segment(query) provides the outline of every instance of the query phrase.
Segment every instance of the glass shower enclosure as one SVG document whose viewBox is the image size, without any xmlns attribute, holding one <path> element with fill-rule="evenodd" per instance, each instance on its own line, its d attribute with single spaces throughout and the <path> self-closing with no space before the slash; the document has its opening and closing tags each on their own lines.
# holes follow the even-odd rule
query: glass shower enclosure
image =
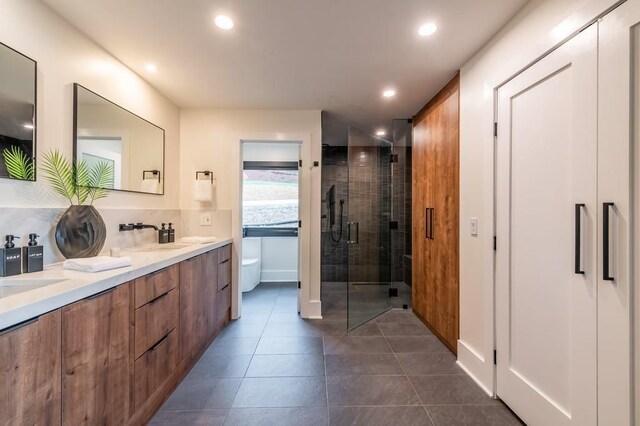
<svg viewBox="0 0 640 426">
<path fill-rule="evenodd" d="M 349 127 L 348 140 L 348 213 L 347 232 L 348 264 L 347 303 L 348 329 L 351 330 L 392 308 L 390 293 L 392 286 L 391 233 L 390 224 L 392 217 L 392 165 L 393 143 L 369 134 L 354 127 Z"/>
</svg>

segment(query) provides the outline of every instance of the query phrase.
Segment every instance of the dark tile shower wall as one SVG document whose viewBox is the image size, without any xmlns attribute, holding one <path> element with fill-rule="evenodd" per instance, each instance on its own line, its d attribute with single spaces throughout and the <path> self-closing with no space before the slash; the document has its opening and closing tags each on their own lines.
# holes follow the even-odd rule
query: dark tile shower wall
<svg viewBox="0 0 640 426">
<path fill-rule="evenodd" d="M 322 204 L 322 215 L 327 214 L 327 218 L 321 221 L 322 225 L 321 236 L 322 240 L 321 265 L 321 281 L 326 282 L 346 282 L 348 277 L 347 238 L 347 216 L 349 204 L 348 195 L 348 179 L 347 146 L 342 146 L 323 148 L 321 189 L 323 200 L 332 184 L 336 186 L 336 223 L 333 234 L 335 239 L 339 236 L 340 200 L 344 200 L 344 213 L 342 221 L 343 229 L 342 237 L 338 243 L 332 242 L 327 228 L 328 224 L 328 214 L 326 202 Z"/>
<path fill-rule="evenodd" d="M 347 227 L 348 215 L 360 222 L 361 239 L 367 237 L 370 242 L 367 247 L 361 246 L 352 251 L 352 263 L 366 266 L 351 268 L 351 281 L 366 282 L 376 282 L 382 276 L 397 282 L 407 281 L 407 265 L 410 269 L 411 239 L 411 123 L 406 120 L 395 120 L 393 133 L 394 141 L 394 151 L 398 156 L 398 162 L 391 165 L 388 160 L 390 151 L 386 149 L 367 147 L 355 147 L 350 155 L 356 166 L 352 168 L 354 183 L 350 194 L 349 189 L 348 148 L 344 146 L 330 147 L 323 148 L 322 193 L 324 198 L 331 185 L 336 185 L 336 220 L 339 220 L 339 199 L 345 199 L 343 221 L 343 236 L 339 243 L 332 242 L 327 231 L 327 219 L 322 220 L 322 240 L 321 281 L 326 282 L 345 282 L 349 277 L 347 235 Z M 392 197 L 392 213 L 382 216 L 378 213 L 380 202 L 385 198 Z M 389 220 L 397 220 L 399 229 L 390 232 L 390 242 L 387 238 Z M 386 240 L 385 244 L 391 244 L 391 259 L 384 257 L 387 252 L 379 242 Z M 334 236 L 338 237 L 339 226 L 334 226 Z M 321 214 L 328 214 L 325 203 Z M 389 185 L 388 177 L 392 178 L 392 185 Z M 390 272 L 379 268 L 391 268 Z"/>
</svg>

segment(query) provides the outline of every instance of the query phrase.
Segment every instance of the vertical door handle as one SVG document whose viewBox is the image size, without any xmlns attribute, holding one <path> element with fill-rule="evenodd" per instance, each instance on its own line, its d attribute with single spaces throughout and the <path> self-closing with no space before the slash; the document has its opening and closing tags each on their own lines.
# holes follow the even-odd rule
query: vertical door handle
<svg viewBox="0 0 640 426">
<path fill-rule="evenodd" d="M 613 202 L 604 202 L 603 205 L 603 280 L 608 281 L 614 281 L 614 277 L 610 275 L 610 211 L 611 207 L 615 207 Z"/>
<path fill-rule="evenodd" d="M 359 244 L 359 222 L 355 222 L 356 230 L 356 237 L 355 244 Z"/>
<path fill-rule="evenodd" d="M 429 231 L 430 217 L 430 208 L 426 208 L 425 211 L 425 239 L 429 239 L 430 237 Z"/>
<path fill-rule="evenodd" d="M 352 222 L 347 222 L 347 244 L 351 244 L 351 226 Z"/>
<path fill-rule="evenodd" d="M 430 239 L 433 240 L 434 238 L 434 222 L 435 208 L 431 208 L 430 211 L 430 228 L 429 226 L 430 234 Z"/>
<path fill-rule="evenodd" d="M 575 204 L 575 249 L 574 253 L 575 257 L 574 264 L 574 272 L 577 274 L 585 274 L 585 271 L 581 268 L 582 242 L 582 228 L 581 224 L 582 220 L 582 211 L 585 207 L 585 203 Z"/>
</svg>

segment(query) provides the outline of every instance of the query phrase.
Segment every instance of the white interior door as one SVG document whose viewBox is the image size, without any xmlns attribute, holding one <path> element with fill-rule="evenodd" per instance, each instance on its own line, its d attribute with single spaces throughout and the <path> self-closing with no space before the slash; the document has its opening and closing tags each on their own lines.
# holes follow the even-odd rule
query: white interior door
<svg viewBox="0 0 640 426">
<path fill-rule="evenodd" d="M 597 333 L 597 273 L 596 227 L 598 215 L 597 192 L 597 28 L 593 25 L 501 87 L 498 92 L 497 182 L 496 325 L 497 371 L 497 393 L 528 425 L 595 425 L 597 417 Z"/>
<path fill-rule="evenodd" d="M 599 222 L 598 234 L 602 239 L 598 263 L 602 270 L 598 275 L 598 419 L 600 425 L 633 425 L 633 404 L 630 391 L 633 387 L 632 354 L 632 287 L 633 267 L 632 250 L 634 218 L 637 233 L 638 211 L 634 213 L 632 191 L 638 201 L 638 186 L 632 189 L 633 164 L 638 164 L 638 131 L 640 108 L 639 92 L 640 76 L 640 0 L 629 0 L 601 19 L 599 26 L 599 74 L 598 87 L 599 109 L 598 201 L 599 209 L 604 209 L 604 203 L 613 203 L 609 209 L 609 226 L 607 231 L 603 218 Z M 636 423 L 640 426 L 640 378 L 636 376 Z M 603 251 L 608 242 L 609 249 L 608 270 L 611 280 L 604 280 L 606 259 Z M 636 358 L 640 364 L 640 346 L 636 346 Z M 636 333 L 640 331 L 640 316 L 638 319 Z M 636 345 L 640 342 L 640 334 L 637 335 Z M 635 185 L 640 183 L 636 174 Z M 640 295 L 637 299 L 640 307 Z"/>
</svg>

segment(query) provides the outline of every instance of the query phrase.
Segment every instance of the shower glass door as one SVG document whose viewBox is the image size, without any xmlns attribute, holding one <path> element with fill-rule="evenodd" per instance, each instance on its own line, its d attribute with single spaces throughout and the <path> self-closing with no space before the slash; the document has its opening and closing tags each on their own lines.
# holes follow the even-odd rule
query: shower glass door
<svg viewBox="0 0 640 426">
<path fill-rule="evenodd" d="M 348 138 L 348 213 L 347 237 L 348 257 L 348 327 L 350 331 L 391 308 L 391 301 L 389 294 L 391 279 L 391 237 L 389 226 L 392 210 L 392 182 L 391 165 L 392 143 L 350 126 Z"/>
</svg>

